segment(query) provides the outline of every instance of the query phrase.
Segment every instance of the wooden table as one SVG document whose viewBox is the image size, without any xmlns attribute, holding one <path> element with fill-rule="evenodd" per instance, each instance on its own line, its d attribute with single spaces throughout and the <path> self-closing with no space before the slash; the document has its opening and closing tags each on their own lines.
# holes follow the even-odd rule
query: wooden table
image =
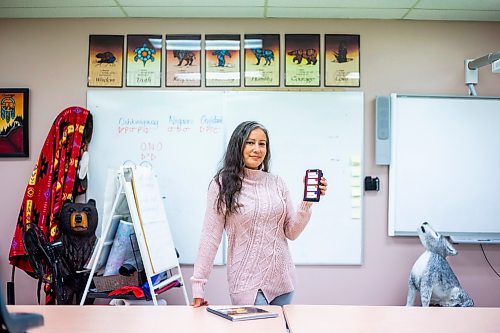
<svg viewBox="0 0 500 333">
<path fill-rule="evenodd" d="M 153 332 L 213 332 L 222 333 L 247 332 L 251 333 L 262 332 L 280 332 L 285 333 L 285 322 L 281 307 L 277 306 L 261 306 L 271 312 L 275 312 L 280 315 L 276 318 L 233 322 L 223 318 L 207 312 L 205 307 L 195 308 L 188 306 L 110 306 L 106 305 L 82 306 L 14 305 L 7 308 L 12 312 L 35 312 L 44 315 L 44 326 L 29 331 L 35 333 L 76 333 L 80 332 L 105 333 L 120 333 L 131 332 L 136 333 Z"/>
<path fill-rule="evenodd" d="M 447 332 L 458 333 L 462 332 L 483 333 L 493 333 L 500 332 L 500 308 L 454 308 L 429 307 L 431 308 L 396 306 L 353 306 L 331 305 L 285 305 L 283 310 L 291 333 L 328 332 L 340 332 L 344 333 L 353 332 L 399 332 L 412 332 L 425 333 L 438 332 L 442 333 Z"/>
</svg>

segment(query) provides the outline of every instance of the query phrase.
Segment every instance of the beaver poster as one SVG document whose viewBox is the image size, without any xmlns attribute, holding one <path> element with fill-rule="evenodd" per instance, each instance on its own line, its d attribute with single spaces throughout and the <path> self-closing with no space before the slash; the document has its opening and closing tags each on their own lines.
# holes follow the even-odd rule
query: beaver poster
<svg viewBox="0 0 500 333">
<path fill-rule="evenodd" d="M 88 77 L 88 87 L 123 87 L 123 51 L 124 35 L 90 35 L 89 38 Z"/>
</svg>

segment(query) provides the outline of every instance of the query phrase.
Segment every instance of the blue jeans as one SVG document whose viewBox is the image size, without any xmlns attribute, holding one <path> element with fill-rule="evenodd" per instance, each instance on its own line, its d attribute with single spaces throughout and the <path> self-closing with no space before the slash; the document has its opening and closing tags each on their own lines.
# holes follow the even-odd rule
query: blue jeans
<svg viewBox="0 0 500 333">
<path fill-rule="evenodd" d="M 264 295 L 264 293 L 259 288 L 255 301 L 255 305 L 278 305 L 282 306 L 284 305 L 291 304 L 293 297 L 294 291 L 280 295 L 275 298 L 270 302 L 268 302 Z"/>
</svg>

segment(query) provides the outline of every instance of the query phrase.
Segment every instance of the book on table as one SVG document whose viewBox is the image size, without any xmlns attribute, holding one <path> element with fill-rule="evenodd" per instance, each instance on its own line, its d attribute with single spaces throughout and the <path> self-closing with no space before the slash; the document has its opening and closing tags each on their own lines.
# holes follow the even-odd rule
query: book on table
<svg viewBox="0 0 500 333">
<path fill-rule="evenodd" d="M 249 320 L 278 317 L 278 314 L 253 306 L 210 306 L 206 308 L 208 311 L 232 321 Z"/>
</svg>

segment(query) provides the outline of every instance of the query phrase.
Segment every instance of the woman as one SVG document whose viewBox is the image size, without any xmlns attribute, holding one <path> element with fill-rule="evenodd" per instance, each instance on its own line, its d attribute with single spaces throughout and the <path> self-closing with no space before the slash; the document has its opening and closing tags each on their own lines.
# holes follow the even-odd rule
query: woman
<svg viewBox="0 0 500 333">
<path fill-rule="evenodd" d="M 301 201 L 296 213 L 287 188 L 282 178 L 268 172 L 271 153 L 268 132 L 261 124 L 253 121 L 246 121 L 237 126 L 231 137 L 225 154 L 223 166 L 217 173 L 209 186 L 204 224 L 197 259 L 195 263 L 192 283 L 194 307 L 209 305 L 204 298 L 204 288 L 213 265 L 213 261 L 225 229 L 228 236 L 228 256 L 227 271 L 231 300 L 234 305 L 254 304 L 259 305 L 282 305 L 291 303 L 294 288 L 295 270 L 286 239 L 295 240 L 309 222 L 312 202 Z M 319 186 L 322 195 L 326 193 L 327 184 L 326 179 L 322 178 Z"/>
</svg>

